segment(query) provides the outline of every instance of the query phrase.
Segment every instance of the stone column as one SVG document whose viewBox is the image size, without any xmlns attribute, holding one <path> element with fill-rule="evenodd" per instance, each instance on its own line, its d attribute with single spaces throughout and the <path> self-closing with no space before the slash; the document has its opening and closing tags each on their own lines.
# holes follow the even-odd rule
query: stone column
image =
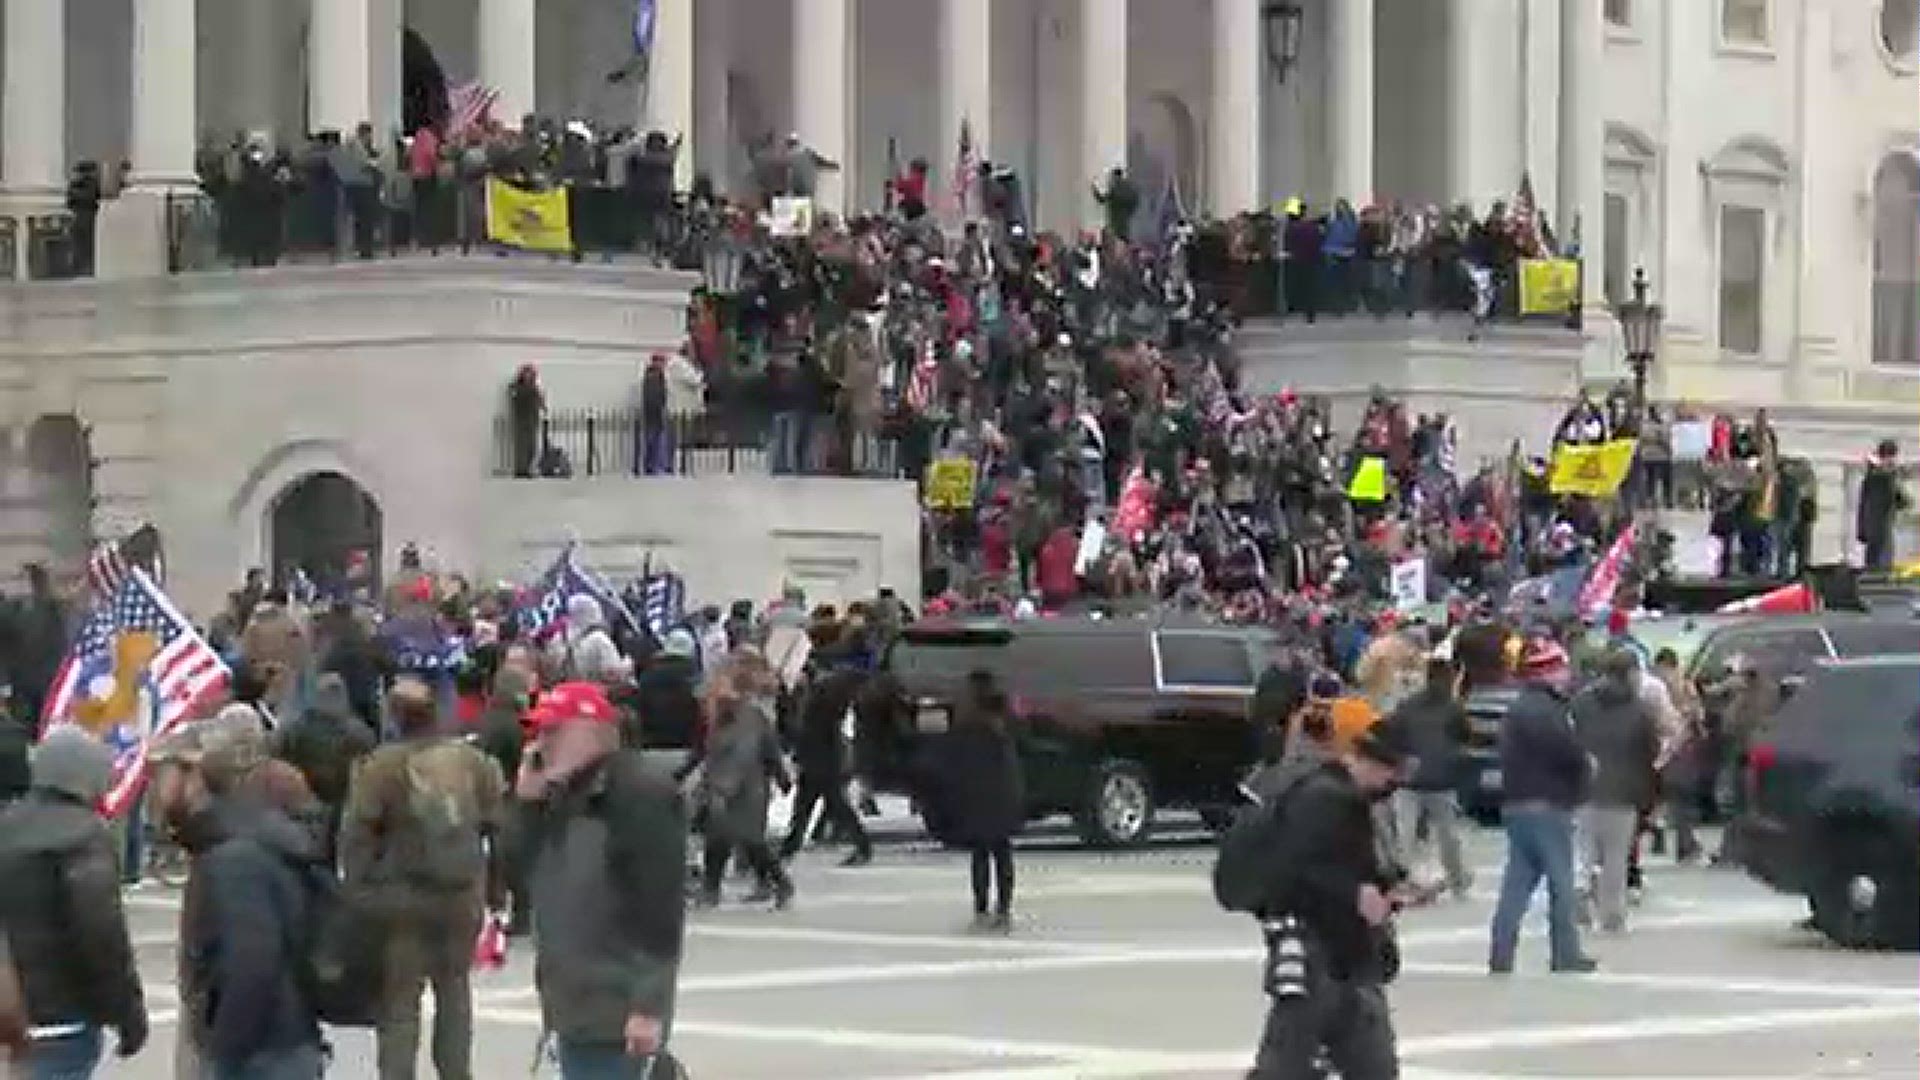
<svg viewBox="0 0 1920 1080">
<path fill-rule="evenodd" d="M 0 89 L 4 145 L 0 150 L 0 190 L 10 201 L 35 199 L 58 200 L 66 186 L 66 145 L 65 42 L 66 0 L 5 0 L 4 88 Z"/>
<path fill-rule="evenodd" d="M 683 148 L 683 156 L 691 158 L 696 172 L 708 175 L 720 192 L 728 192 L 736 180 L 734 166 L 735 142 L 731 129 L 730 100 L 730 79 L 732 67 L 732 24 L 730 0 L 707 0 L 696 5 L 695 121 L 691 141 L 692 155 Z"/>
<path fill-rule="evenodd" d="M 331 130 L 340 132 L 343 138 L 351 136 L 358 124 L 371 118 L 371 22 L 370 0 L 311 0 L 308 54 L 309 93 L 308 126 L 315 132 Z"/>
<path fill-rule="evenodd" d="M 277 0 L 249 0 L 240 5 L 238 38 L 242 43 L 241 54 L 232 59 L 238 66 L 241 101 L 235 102 L 232 113 L 239 127 L 249 133 L 264 132 L 278 145 L 286 145 L 290 140 L 285 137 L 295 134 L 281 132 L 281 84 L 287 58 L 281 51 L 281 14 L 283 5 Z"/>
<path fill-rule="evenodd" d="M 1093 195 L 1093 185 L 1104 187 L 1107 174 L 1112 169 L 1129 165 L 1129 0 L 1080 0 L 1081 158 L 1080 176 L 1073 178 L 1080 192 L 1081 218 L 1083 225 L 1096 227 L 1104 222 L 1104 211 Z"/>
<path fill-rule="evenodd" d="M 1260 0 L 1212 0 L 1213 61 L 1209 134 L 1208 203 L 1214 216 L 1222 218 L 1256 208 L 1260 202 L 1262 132 L 1261 109 L 1263 32 Z"/>
<path fill-rule="evenodd" d="M 134 183 L 145 186 L 193 185 L 196 181 L 194 163 L 197 134 L 196 72 L 197 42 L 196 0 L 135 0 L 130 154 Z"/>
<path fill-rule="evenodd" d="M 695 103 L 696 56 L 695 0 L 659 0 L 650 66 L 644 90 L 644 129 L 663 131 L 683 139 L 676 165 L 675 185 L 684 191 L 691 183 L 697 146 Z"/>
<path fill-rule="evenodd" d="M 1561 27 L 1558 165 L 1558 211 L 1552 223 L 1563 243 L 1572 237 L 1577 226 L 1587 270 L 1584 276 L 1583 300 L 1589 305 L 1601 302 L 1603 284 L 1601 269 L 1605 172 L 1602 98 L 1605 28 L 1602 0 L 1561 0 Z"/>
<path fill-rule="evenodd" d="M 803 144 L 841 167 L 838 171 L 821 171 L 816 192 L 816 210 L 841 214 L 846 210 L 845 170 L 852 167 L 849 129 L 848 60 L 854 29 L 847 0 L 793 0 L 793 127 Z"/>
<path fill-rule="evenodd" d="M 168 201 L 175 197 L 190 197 L 196 185 L 195 152 L 197 133 L 197 0 L 133 0 L 132 94 L 130 143 L 131 187 L 118 198 L 103 204 L 96 228 L 96 273 L 103 278 L 141 277 L 166 272 L 169 258 Z"/>
<path fill-rule="evenodd" d="M 1328 23 L 1328 114 L 1329 197 L 1350 199 L 1356 206 L 1371 197 L 1374 183 L 1375 69 L 1374 0 L 1327 0 Z"/>
<path fill-rule="evenodd" d="M 384 147 L 403 124 L 403 66 L 404 0 L 369 0 L 368 17 L 368 107 L 365 119 L 371 123 L 378 144 Z"/>
<path fill-rule="evenodd" d="M 478 0 L 479 18 L 477 40 L 479 82 L 497 92 L 499 96 L 493 107 L 493 115 L 504 122 L 517 125 L 524 115 L 536 109 L 536 82 L 537 6 L 534 0 Z"/>
<path fill-rule="evenodd" d="M 939 141 L 935 163 L 935 181 L 941 191 L 951 191 L 958 161 L 959 145 L 963 123 L 970 133 L 975 161 L 986 159 L 991 142 L 992 98 L 992 4 L 978 0 L 941 0 L 939 26 L 940 82 L 939 93 Z M 978 216 L 981 210 L 976 197 L 969 203 L 968 212 Z M 939 205 L 940 201 L 931 190 L 928 195 Z"/>
<path fill-rule="evenodd" d="M 1485 6 L 1480 0 L 1449 0 L 1447 19 L 1447 74 L 1446 95 L 1448 159 L 1447 193 L 1449 202 L 1467 204 L 1483 211 L 1483 171 L 1490 149 L 1487 145 L 1490 114 L 1496 103 L 1475 96 L 1475 66 L 1488 60 L 1476 38 L 1475 12 Z M 1518 180 L 1510 179 L 1507 186 L 1516 188 Z"/>
</svg>

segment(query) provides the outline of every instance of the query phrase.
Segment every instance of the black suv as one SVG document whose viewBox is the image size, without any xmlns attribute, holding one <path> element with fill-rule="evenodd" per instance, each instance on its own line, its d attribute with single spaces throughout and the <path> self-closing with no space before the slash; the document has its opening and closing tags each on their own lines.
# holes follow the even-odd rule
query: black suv
<svg viewBox="0 0 1920 1080">
<path fill-rule="evenodd" d="M 1748 807 L 1732 824 L 1732 852 L 1752 875 L 1778 889 L 1807 896 L 1818 928 L 1837 943 L 1852 947 L 1920 948 L 1920 655 L 1831 662 L 1816 669 L 1802 689 L 1764 727 L 1748 753 Z"/>
<path fill-rule="evenodd" d="M 1156 811 L 1169 806 L 1197 808 L 1212 822 L 1237 801 L 1236 788 L 1256 761 L 1259 742 L 1247 715 L 1254 683 L 1273 646 L 1266 631 L 1207 625 L 1174 625 L 1146 620 L 1044 619 L 1019 622 L 961 622 L 910 626 L 889 649 L 875 687 L 882 696 L 885 731 L 876 739 L 871 763 L 879 787 L 912 794 L 922 789 L 931 737 L 946 730 L 968 673 L 979 668 L 995 673 L 1009 693 L 1012 726 L 1025 768 L 1030 820 L 1061 812 L 1073 815 L 1086 842 L 1101 846 L 1137 845 L 1149 839 Z M 942 837 L 941 822 L 929 819 L 923 802 L 923 819 L 933 837 Z"/>
</svg>

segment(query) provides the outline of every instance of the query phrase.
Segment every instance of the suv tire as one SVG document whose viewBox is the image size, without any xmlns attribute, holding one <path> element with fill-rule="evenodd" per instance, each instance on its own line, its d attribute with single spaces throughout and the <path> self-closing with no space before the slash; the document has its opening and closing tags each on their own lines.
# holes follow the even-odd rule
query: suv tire
<svg viewBox="0 0 1920 1080">
<path fill-rule="evenodd" d="M 1155 805 L 1151 781 L 1145 769 L 1136 763 L 1125 759 L 1111 758 L 1101 762 L 1092 770 L 1082 806 L 1076 817 L 1082 837 L 1089 845 L 1106 848 L 1136 847 L 1145 844 L 1152 832 Z"/>
<path fill-rule="evenodd" d="M 1920 949 L 1920 894 L 1912 853 L 1903 856 L 1899 845 L 1866 827 L 1840 827 L 1829 832 L 1822 846 L 1827 853 L 1814 868 L 1808 896 L 1815 926 L 1833 942 L 1848 949 Z M 1855 904 L 1854 882 L 1871 882 L 1874 897 L 1868 907 Z"/>
</svg>

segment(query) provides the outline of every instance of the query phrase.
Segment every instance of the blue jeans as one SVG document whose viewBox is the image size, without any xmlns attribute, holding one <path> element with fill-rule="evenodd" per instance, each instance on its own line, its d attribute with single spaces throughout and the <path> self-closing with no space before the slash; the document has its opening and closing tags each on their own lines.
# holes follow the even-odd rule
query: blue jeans
<svg viewBox="0 0 1920 1080">
<path fill-rule="evenodd" d="M 103 1052 L 103 1040 L 101 1028 L 89 1026 L 74 1034 L 34 1041 L 25 1072 L 27 1080 L 89 1080 L 94 1074 Z"/>
<path fill-rule="evenodd" d="M 213 1067 L 213 1080 L 317 1080 L 324 1075 L 327 1062 L 324 1051 L 318 1046 L 301 1046 L 260 1052 L 239 1063 L 216 1063 Z"/>
<path fill-rule="evenodd" d="M 1548 888 L 1551 962 L 1555 968 L 1577 962 L 1582 956 L 1576 923 L 1577 897 L 1573 867 L 1573 812 L 1541 806 L 1508 807 L 1502 811 L 1509 852 L 1491 925 L 1490 967 L 1499 970 L 1512 969 L 1521 925 L 1540 880 L 1544 878 Z"/>
<path fill-rule="evenodd" d="M 654 1059 L 655 1064 L 650 1077 L 646 1070 L 650 1059 L 630 1057 L 623 1044 L 580 1041 L 561 1039 L 556 1042 L 561 1080 L 642 1080 L 674 1080 L 681 1075 L 671 1056 L 663 1053 Z"/>
</svg>

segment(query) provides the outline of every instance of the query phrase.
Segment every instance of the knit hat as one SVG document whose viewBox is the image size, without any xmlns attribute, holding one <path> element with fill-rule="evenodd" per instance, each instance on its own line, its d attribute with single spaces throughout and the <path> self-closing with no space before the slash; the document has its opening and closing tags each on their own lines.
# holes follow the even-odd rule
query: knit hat
<svg viewBox="0 0 1920 1080">
<path fill-rule="evenodd" d="M 63 725 L 50 731 L 32 751 L 30 764 L 31 784 L 34 789 L 60 794 L 89 805 L 99 802 L 112 786 L 115 759 L 112 750 L 74 725 Z"/>
<path fill-rule="evenodd" d="M 1526 679 L 1542 679 L 1555 677 L 1566 673 L 1569 667 L 1569 658 L 1563 647 L 1550 639 L 1538 638 L 1528 641 L 1523 648 L 1518 665 L 1519 674 Z"/>
</svg>

